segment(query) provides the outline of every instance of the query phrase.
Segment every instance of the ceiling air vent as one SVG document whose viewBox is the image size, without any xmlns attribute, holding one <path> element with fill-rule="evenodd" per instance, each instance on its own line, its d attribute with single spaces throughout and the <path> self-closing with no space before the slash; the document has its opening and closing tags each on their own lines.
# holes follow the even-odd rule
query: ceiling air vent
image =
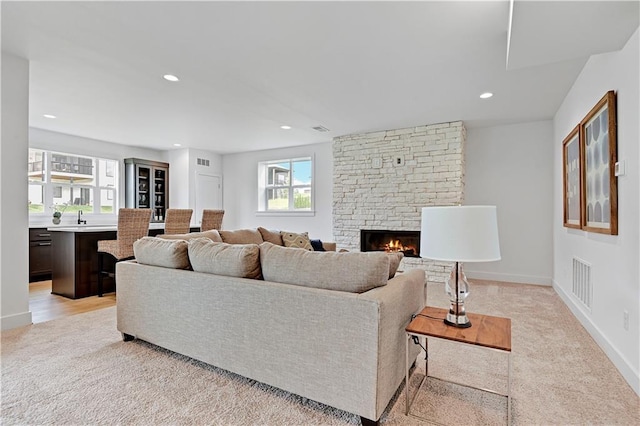
<svg viewBox="0 0 640 426">
<path fill-rule="evenodd" d="M 330 132 L 328 131 L 330 130 L 323 126 L 316 126 L 311 128 L 319 132 Z"/>
</svg>

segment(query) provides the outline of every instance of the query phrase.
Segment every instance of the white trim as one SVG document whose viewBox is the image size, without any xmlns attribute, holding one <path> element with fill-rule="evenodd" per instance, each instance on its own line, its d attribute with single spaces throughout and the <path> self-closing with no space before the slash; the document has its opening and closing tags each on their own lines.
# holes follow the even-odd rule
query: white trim
<svg viewBox="0 0 640 426">
<path fill-rule="evenodd" d="M 276 217 L 295 216 L 316 216 L 316 210 L 308 211 L 295 211 L 287 210 L 285 211 L 256 211 L 255 213 L 257 217 L 268 216 Z"/>
<path fill-rule="evenodd" d="M 29 311 L 22 313 L 4 316 L 0 319 L 2 331 L 8 330 L 19 327 L 30 325 L 32 324 L 32 313 Z"/>
<path fill-rule="evenodd" d="M 464 266 L 465 275 L 469 278 L 475 279 L 490 280 L 505 282 L 551 286 L 553 280 L 549 277 L 526 275 L 512 274 L 496 273 L 475 271 L 469 270 L 469 265 L 467 262 Z"/>
<path fill-rule="evenodd" d="M 561 288 L 555 280 L 553 280 L 553 288 L 573 314 L 596 342 L 614 365 L 636 394 L 640 395 L 640 376 L 639 372 L 634 370 L 631 364 L 625 358 L 611 343 L 607 338 L 575 302 L 572 297 Z"/>
</svg>

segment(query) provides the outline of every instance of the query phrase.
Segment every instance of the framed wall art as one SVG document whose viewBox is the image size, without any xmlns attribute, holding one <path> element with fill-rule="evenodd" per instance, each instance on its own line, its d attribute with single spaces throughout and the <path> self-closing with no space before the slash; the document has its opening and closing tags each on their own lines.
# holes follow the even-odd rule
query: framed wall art
<svg viewBox="0 0 640 426">
<path fill-rule="evenodd" d="M 582 163 L 583 167 L 582 176 L 582 229 L 587 231 L 614 235 L 618 234 L 617 202 L 617 178 L 614 171 L 617 160 L 616 103 L 616 96 L 614 91 L 609 91 L 592 109 L 580 123 L 580 133 L 582 137 Z"/>
<path fill-rule="evenodd" d="M 563 184 L 564 206 L 564 227 L 581 229 L 582 225 L 582 183 L 581 145 L 580 131 L 580 127 L 578 124 L 563 141 Z"/>
</svg>

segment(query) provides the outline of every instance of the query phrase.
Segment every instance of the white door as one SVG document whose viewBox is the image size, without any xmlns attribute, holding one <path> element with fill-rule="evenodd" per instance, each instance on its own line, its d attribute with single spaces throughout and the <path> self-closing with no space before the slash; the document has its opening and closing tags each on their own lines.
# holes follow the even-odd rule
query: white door
<svg viewBox="0 0 640 426">
<path fill-rule="evenodd" d="M 202 216 L 202 211 L 205 209 L 222 209 L 222 195 L 221 176 L 203 174 L 196 172 L 195 181 L 195 188 L 196 192 L 195 197 L 195 215 L 197 225 L 201 224 Z"/>
</svg>

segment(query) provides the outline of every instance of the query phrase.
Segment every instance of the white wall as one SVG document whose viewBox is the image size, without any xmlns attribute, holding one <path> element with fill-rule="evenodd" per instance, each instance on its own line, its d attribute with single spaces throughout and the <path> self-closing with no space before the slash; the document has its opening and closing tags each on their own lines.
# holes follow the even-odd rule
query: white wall
<svg viewBox="0 0 640 426">
<path fill-rule="evenodd" d="M 28 288 L 28 244 L 27 185 L 28 143 L 28 118 L 29 64 L 27 60 L 3 53 L 1 59 L 1 132 L 0 155 L 0 292 L 1 330 L 31 324 L 32 320 L 29 309 Z"/>
<path fill-rule="evenodd" d="M 168 162 L 168 152 L 128 146 L 92 139 L 35 128 L 29 128 L 29 147 L 66 153 L 77 154 L 109 159 L 117 160 L 119 164 L 120 187 L 118 191 L 119 207 L 125 207 L 125 181 L 124 158 L 139 158 L 157 161 Z M 96 215 L 86 214 L 82 216 L 91 224 L 117 223 L 116 215 Z M 31 215 L 30 222 L 31 226 L 51 224 L 51 216 L 47 210 L 45 215 L 39 216 Z M 74 224 L 76 219 L 75 215 L 62 215 L 62 224 Z M 171 204 L 172 193 L 170 187 L 169 200 Z M 174 170 L 170 169 L 170 180 Z"/>
<path fill-rule="evenodd" d="M 224 229 L 235 229 L 262 226 L 266 228 L 300 232 L 308 231 L 311 238 L 317 238 L 326 241 L 333 241 L 332 230 L 332 183 L 333 173 L 332 144 L 328 142 L 319 144 L 227 155 L 223 156 L 223 206 L 225 210 L 225 215 L 223 225 Z M 280 216 L 258 213 L 258 162 L 263 161 L 293 158 L 304 156 L 314 156 L 315 202 L 315 216 Z"/>
<path fill-rule="evenodd" d="M 554 152 L 554 270 L 553 275 L 554 287 L 584 326 L 604 350 L 636 392 L 640 394 L 640 288 L 639 251 L 640 183 L 638 170 L 640 166 L 640 155 L 638 147 L 640 138 L 639 120 L 640 114 L 639 64 L 640 38 L 637 30 L 624 48 L 619 52 L 597 55 L 590 58 L 554 117 L 554 138 L 556 145 Z M 562 160 L 561 142 L 608 90 L 617 90 L 617 138 L 618 160 L 626 162 L 627 174 L 618 178 L 618 236 L 602 235 L 563 227 Z M 591 312 L 584 310 L 572 295 L 572 259 L 575 255 L 592 265 L 593 300 Z M 630 330 L 623 329 L 623 310 L 628 311 L 630 316 Z"/>
<path fill-rule="evenodd" d="M 196 173 L 200 173 L 215 176 L 223 177 L 222 156 L 208 151 L 189 149 L 189 208 L 195 209 L 192 218 L 192 222 L 195 226 L 199 226 L 196 219 L 199 215 L 195 212 L 196 206 Z M 205 160 L 209 160 L 209 166 L 199 165 L 196 163 L 198 158 Z M 228 218 L 226 216 L 223 220 L 223 224 L 227 223 Z"/>
<path fill-rule="evenodd" d="M 169 191 L 169 208 L 190 208 L 189 197 L 189 149 L 180 149 L 178 150 L 172 150 L 168 152 L 168 160 L 170 164 L 170 172 L 169 176 L 170 180 Z"/>
<path fill-rule="evenodd" d="M 554 152 L 553 125 L 550 120 L 520 124 L 467 130 L 465 185 L 465 205 L 497 205 L 499 232 L 502 260 L 494 262 L 465 264 L 465 271 L 470 278 L 475 278 L 524 283 L 551 285 L 553 256 L 552 251 L 552 223 Z"/>
<path fill-rule="evenodd" d="M 197 222 L 196 203 L 196 173 L 222 177 L 223 176 L 222 163 L 222 156 L 213 152 L 188 148 L 184 149 L 168 151 L 170 166 L 170 208 L 190 208 L 194 210 L 191 222 L 192 226 L 200 226 Z M 196 164 L 198 158 L 205 160 L 209 160 L 209 166 Z"/>
</svg>

